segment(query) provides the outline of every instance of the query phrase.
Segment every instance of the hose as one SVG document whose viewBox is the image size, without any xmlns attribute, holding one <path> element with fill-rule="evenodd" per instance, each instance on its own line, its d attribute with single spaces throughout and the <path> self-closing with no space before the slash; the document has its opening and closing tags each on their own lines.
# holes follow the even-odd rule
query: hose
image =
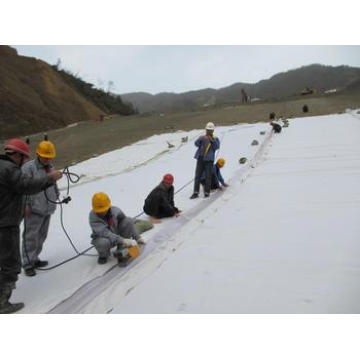
<svg viewBox="0 0 360 360">
<path fill-rule="evenodd" d="M 94 254 L 85 254 L 95 246 L 92 246 L 88 248 L 81 252 L 77 249 L 67 231 L 64 224 L 63 217 L 63 203 L 67 204 L 71 201 L 71 197 L 69 196 L 70 184 L 71 183 L 75 184 L 80 180 L 80 176 L 76 174 L 69 171 L 69 167 L 65 167 L 62 173 L 66 176 L 67 182 L 67 190 L 66 197 L 62 200 L 53 201 L 48 197 L 47 193 L 47 189 L 44 190 L 44 194 L 46 199 L 49 203 L 54 203 L 52 204 L 60 205 L 60 221 L 63 231 L 75 252 L 76 255 L 61 262 L 50 267 L 38 268 L 36 270 L 44 271 L 51 270 L 60 266 L 66 263 L 75 259 L 80 256 L 98 256 Z M 24 218 L 24 251 L 28 261 L 30 264 L 30 261 L 26 245 L 26 215 Z M 26 206 L 28 195 L 25 197 L 25 201 L 24 205 Z"/>
</svg>

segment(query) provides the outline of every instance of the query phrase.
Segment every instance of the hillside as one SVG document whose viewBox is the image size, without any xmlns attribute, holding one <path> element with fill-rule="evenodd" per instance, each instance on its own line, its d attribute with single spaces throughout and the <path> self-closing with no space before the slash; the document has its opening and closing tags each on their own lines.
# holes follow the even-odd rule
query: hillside
<svg viewBox="0 0 360 360">
<path fill-rule="evenodd" d="M 307 87 L 316 89 L 318 95 L 327 90 L 334 89 L 341 91 L 360 80 L 360 68 L 344 66 L 333 67 L 314 64 L 274 75 L 269 79 L 260 81 L 254 84 L 242 83 L 237 83 L 217 90 L 213 89 L 205 89 L 177 94 L 173 93 L 162 93 L 154 95 L 146 93 L 135 93 L 123 94 L 122 98 L 133 103 L 140 112 L 152 112 L 189 111 L 216 105 L 221 106 L 227 104 L 239 103 L 241 100 L 241 91 L 243 88 L 252 99 L 257 98 L 265 101 L 300 96 L 302 91 Z M 353 86 L 352 90 L 359 90 Z"/>
<path fill-rule="evenodd" d="M 16 50 L 7 46 L 0 46 L 0 121 L 1 133 L 0 138 L 28 134 L 55 128 L 60 128 L 72 123 L 95 119 L 100 115 L 112 110 L 113 103 L 118 103 L 117 99 L 113 100 L 111 96 L 99 90 L 91 90 L 92 86 L 64 71 L 59 71 L 45 62 L 34 58 L 19 56 Z M 106 107 L 106 101 L 110 103 Z"/>
</svg>

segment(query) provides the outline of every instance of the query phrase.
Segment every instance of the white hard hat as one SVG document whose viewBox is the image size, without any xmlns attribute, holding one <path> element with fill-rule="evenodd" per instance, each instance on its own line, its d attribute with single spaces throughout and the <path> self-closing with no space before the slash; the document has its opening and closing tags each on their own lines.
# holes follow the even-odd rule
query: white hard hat
<svg viewBox="0 0 360 360">
<path fill-rule="evenodd" d="M 205 129 L 207 130 L 211 130 L 213 131 L 215 130 L 215 126 L 214 123 L 210 122 L 209 121 L 206 125 Z"/>
</svg>

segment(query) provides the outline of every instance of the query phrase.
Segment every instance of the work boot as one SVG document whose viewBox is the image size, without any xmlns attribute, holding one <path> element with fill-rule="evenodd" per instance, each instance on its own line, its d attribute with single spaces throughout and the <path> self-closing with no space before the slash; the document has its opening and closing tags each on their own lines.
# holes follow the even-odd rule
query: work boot
<svg viewBox="0 0 360 360">
<path fill-rule="evenodd" d="M 106 264 L 107 262 L 107 257 L 100 257 L 99 255 L 98 260 L 98 264 Z"/>
<path fill-rule="evenodd" d="M 7 301 L 2 305 L 0 305 L 0 314 L 9 314 L 14 313 L 18 311 L 24 307 L 24 303 L 13 303 L 13 304 Z"/>
<path fill-rule="evenodd" d="M 25 271 L 25 275 L 31 277 L 36 275 L 35 267 L 29 267 L 31 268 L 26 268 Z"/>
<path fill-rule="evenodd" d="M 48 266 L 48 261 L 37 260 L 34 265 L 35 265 L 35 268 L 40 268 Z"/>
<path fill-rule="evenodd" d="M 190 198 L 191 199 L 193 199 L 198 198 L 199 194 L 197 193 L 193 193 Z"/>
<path fill-rule="evenodd" d="M 8 288 L 1 289 L 0 292 L 0 314 L 10 314 L 18 311 L 24 307 L 24 303 L 18 303 L 12 304 L 8 301 L 11 295 L 12 291 L 10 287 L 6 287 Z"/>
<path fill-rule="evenodd" d="M 205 193 L 204 196 L 205 197 L 209 197 L 211 195 L 209 193 Z"/>
</svg>

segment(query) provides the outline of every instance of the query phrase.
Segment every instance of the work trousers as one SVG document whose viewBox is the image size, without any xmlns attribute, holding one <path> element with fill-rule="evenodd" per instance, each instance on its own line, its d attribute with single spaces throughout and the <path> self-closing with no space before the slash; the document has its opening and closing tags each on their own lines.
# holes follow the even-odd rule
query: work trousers
<svg viewBox="0 0 360 360">
<path fill-rule="evenodd" d="M 20 241 L 20 231 L 18 226 L 14 226 L 10 227 L 0 227 L 0 292 L 7 288 L 13 289 L 17 280 L 18 280 L 18 275 L 21 271 Z"/>
<path fill-rule="evenodd" d="M 24 217 L 24 227 L 22 249 L 22 262 L 24 269 L 34 267 L 35 262 L 39 260 L 39 255 L 42 251 L 43 245 L 47 237 L 49 228 L 50 220 L 51 215 L 45 215 L 45 216 L 34 213 L 31 213 L 30 216 Z"/>
<path fill-rule="evenodd" d="M 194 193 L 198 194 L 200 189 L 200 181 L 203 171 L 205 171 L 205 194 L 210 194 L 211 182 L 212 171 L 213 163 L 212 161 L 205 161 L 201 158 L 198 158 L 195 172 L 194 189 Z"/>
</svg>

